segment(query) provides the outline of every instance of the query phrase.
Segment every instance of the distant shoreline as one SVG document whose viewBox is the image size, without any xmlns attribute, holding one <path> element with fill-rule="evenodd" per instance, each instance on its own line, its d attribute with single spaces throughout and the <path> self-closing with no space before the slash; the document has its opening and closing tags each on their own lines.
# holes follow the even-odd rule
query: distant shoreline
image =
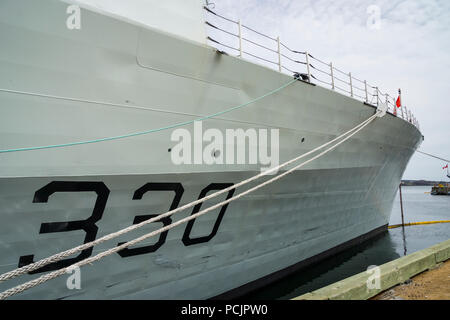
<svg viewBox="0 0 450 320">
<path fill-rule="evenodd" d="M 402 180 L 402 186 L 433 186 L 437 184 L 446 184 L 449 182 L 443 181 L 436 181 L 418 180 Z"/>
</svg>

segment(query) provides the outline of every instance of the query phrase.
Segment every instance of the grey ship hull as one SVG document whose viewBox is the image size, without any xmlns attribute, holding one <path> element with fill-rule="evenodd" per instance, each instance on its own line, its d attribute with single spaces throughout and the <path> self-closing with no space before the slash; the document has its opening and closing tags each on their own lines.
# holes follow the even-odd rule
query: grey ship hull
<svg viewBox="0 0 450 320">
<path fill-rule="evenodd" d="M 68 31 L 61 16 L 67 5 L 58 1 L 33 2 L 5 0 L 0 5 L 0 42 L 9 44 L 0 50 L 0 149 L 78 141 L 139 131 L 191 120 L 251 100 L 287 83 L 288 76 L 243 60 L 218 54 L 213 48 L 115 18 L 84 10 L 82 30 Z M 15 297 L 22 299 L 202 299 L 217 296 L 282 271 L 303 261 L 308 261 L 354 240 L 384 230 L 388 222 L 395 194 L 408 161 L 422 140 L 422 135 L 413 125 L 389 114 L 374 122 L 339 148 L 282 180 L 198 219 L 190 227 L 181 226 L 122 255 L 116 254 L 81 270 L 82 290 L 68 290 L 64 276 Z M 0 273 L 61 251 L 129 226 L 144 216 L 165 212 L 172 206 L 181 206 L 209 193 L 257 174 L 259 169 L 256 165 L 188 165 L 174 166 L 168 151 L 172 146 L 170 130 L 129 139 L 65 148 L 1 154 L 0 174 Z M 329 90 L 299 81 L 281 92 L 246 108 L 204 122 L 204 128 L 278 128 L 280 132 L 280 164 L 335 138 L 374 114 L 375 108 Z M 169 223 L 162 221 L 140 231 L 96 247 L 82 256 L 86 257 Z M 33 278 L 36 274 L 0 284 L 1 291 Z M 189 210 L 171 218 L 176 221 L 193 213 Z"/>
</svg>

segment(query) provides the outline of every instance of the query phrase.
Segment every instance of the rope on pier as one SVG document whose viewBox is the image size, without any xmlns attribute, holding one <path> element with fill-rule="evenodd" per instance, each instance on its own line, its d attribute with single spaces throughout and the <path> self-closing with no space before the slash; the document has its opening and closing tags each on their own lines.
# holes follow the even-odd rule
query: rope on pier
<svg viewBox="0 0 450 320">
<path fill-rule="evenodd" d="M 231 190 L 274 172 L 330 145 L 339 140 L 341 140 L 324 151 L 310 159 L 301 163 L 281 174 L 239 194 L 229 199 L 212 206 L 186 218 L 113 248 L 100 253 L 93 257 L 87 258 L 72 265 L 47 274 L 0 293 L 0 300 L 2 300 L 65 274 L 75 267 L 80 267 L 92 263 L 117 252 L 141 242 L 151 237 L 155 236 L 201 216 L 215 209 L 223 206 L 265 186 L 270 184 L 288 175 L 311 162 L 321 157 L 330 152 L 351 138 L 375 120 L 380 114 L 379 110 L 375 114 L 352 129 L 329 142 L 309 152 L 278 166 L 242 182 L 208 196 L 184 206 L 156 217 L 106 236 L 95 241 L 83 245 L 29 265 L 4 274 L 0 276 L 0 281 L 4 281 L 15 277 L 36 269 L 53 262 L 58 261 L 74 253 L 129 232 L 145 225 L 156 221 L 208 200 L 223 193 Z"/>
</svg>

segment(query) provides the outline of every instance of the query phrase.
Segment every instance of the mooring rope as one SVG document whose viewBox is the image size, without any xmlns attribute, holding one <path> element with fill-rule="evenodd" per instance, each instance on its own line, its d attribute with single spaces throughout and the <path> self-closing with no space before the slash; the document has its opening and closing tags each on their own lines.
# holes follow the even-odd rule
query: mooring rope
<svg viewBox="0 0 450 320">
<path fill-rule="evenodd" d="M 401 224 L 392 225 L 387 228 L 392 229 L 399 228 L 405 226 L 411 226 L 422 225 L 439 224 L 450 223 L 450 220 L 446 220 L 442 221 L 430 221 L 420 222 L 416 222 Z"/>
<path fill-rule="evenodd" d="M 143 227 L 147 225 L 185 210 L 212 199 L 218 196 L 256 180 L 264 176 L 269 175 L 322 149 L 339 140 L 365 124 L 370 118 L 369 119 L 327 143 L 318 147 L 317 148 L 297 157 L 280 165 L 234 185 L 216 192 L 210 195 L 192 202 L 173 210 L 135 225 L 126 228 L 93 241 L 62 252 L 33 263 L 0 275 L 0 283 L 18 276 L 38 269 L 52 263 L 62 260 L 62 259 L 110 240 Z"/>
<path fill-rule="evenodd" d="M 445 159 L 441 157 L 440 157 L 427 153 L 417 150 L 416 150 L 417 152 L 428 156 L 436 159 L 441 160 L 445 162 L 450 163 L 450 160 Z"/>
<path fill-rule="evenodd" d="M 201 117 L 196 119 L 171 125 L 164 127 L 138 132 L 122 135 L 103 138 L 84 141 L 81 141 L 59 144 L 42 146 L 30 147 L 15 148 L 0 150 L 0 154 L 4 153 L 8 153 L 49 149 L 68 147 L 79 145 L 83 145 L 103 142 L 123 139 L 133 137 L 140 136 L 180 127 L 195 123 L 195 122 L 207 120 L 230 112 L 239 109 L 243 108 L 249 105 L 257 102 L 267 97 L 275 94 L 281 91 L 297 81 L 297 79 L 294 79 L 273 90 L 261 96 L 240 105 L 226 109 L 222 111 L 206 116 Z"/>
<path fill-rule="evenodd" d="M 378 112 L 357 126 L 332 141 L 336 141 L 351 133 L 341 141 L 332 146 L 314 157 L 271 179 L 233 197 L 217 204 L 179 221 L 121 245 L 100 253 L 93 257 L 85 259 L 72 265 L 47 274 L 28 282 L 5 291 L 0 294 L 0 299 L 5 299 L 11 296 L 19 293 L 60 276 L 66 273 L 76 267 L 81 267 L 87 264 L 90 264 L 112 254 L 116 253 L 121 250 L 176 227 L 177 226 L 202 216 L 215 209 L 223 206 L 261 188 L 278 180 L 317 159 L 330 152 L 362 130 L 374 120 L 380 114 Z M 24 267 L 5 274 L 1 278 L 5 280 L 16 276 L 14 272 L 23 272 Z M 284 164 L 272 169 L 257 176 L 264 176 L 269 174 L 271 170 L 274 171 L 293 162 L 294 158 Z M 155 218 L 159 221 L 163 216 L 175 213 L 170 211 Z M 240 183 L 243 184 L 248 183 L 254 177 Z M 112 235 L 118 236 L 126 229 Z M 326 145 L 329 145 L 333 142 L 331 141 L 324 145 L 321 149 Z M 208 197 L 204 197 L 201 202 L 206 201 Z M 235 185 L 228 189 L 236 189 Z M 190 204 L 191 206 L 195 202 L 199 202 L 199 200 Z M 150 223 L 148 219 L 145 223 Z M 299 157 L 305 157 L 306 154 Z M 90 246 L 94 245 L 91 242 Z M 309 154 L 313 152 L 312 150 Z"/>
</svg>

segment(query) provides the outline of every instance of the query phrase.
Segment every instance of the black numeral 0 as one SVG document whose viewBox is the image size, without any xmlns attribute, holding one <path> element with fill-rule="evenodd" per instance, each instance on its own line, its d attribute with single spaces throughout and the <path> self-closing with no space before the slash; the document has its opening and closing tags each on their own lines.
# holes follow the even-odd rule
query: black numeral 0
<svg viewBox="0 0 450 320">
<path fill-rule="evenodd" d="M 86 220 L 62 222 L 42 223 L 40 229 L 40 234 L 59 232 L 66 232 L 78 230 L 84 230 L 86 233 L 84 244 L 95 240 L 98 228 L 95 224 L 101 219 L 105 208 L 110 191 L 103 182 L 60 182 L 56 181 L 50 183 L 36 192 L 34 196 L 33 203 L 47 203 L 51 195 L 58 192 L 95 192 L 97 197 L 93 211 L 91 216 Z M 82 251 L 77 257 L 63 260 L 53 263 L 31 272 L 30 274 L 52 271 L 69 266 L 73 264 L 89 257 L 92 253 L 92 247 Z M 18 263 L 20 267 L 33 263 L 34 255 L 21 256 Z"/>
<path fill-rule="evenodd" d="M 183 236 L 182 240 L 185 246 L 188 246 L 203 243 L 209 242 L 217 233 L 222 220 L 226 210 L 229 204 L 224 204 L 226 205 L 222 206 L 219 214 L 214 225 L 213 229 L 209 235 L 192 239 L 189 237 L 196 219 L 190 220 L 187 225 Z M 213 183 L 201 191 L 199 198 L 200 199 L 204 198 L 210 191 L 214 191 L 226 189 L 234 184 L 219 184 Z M 191 214 L 191 216 L 199 212 L 203 203 L 200 203 L 194 207 L 193 211 Z M 226 200 L 230 199 L 233 195 L 236 189 L 231 189 L 228 193 Z"/>
<path fill-rule="evenodd" d="M 169 211 L 171 211 L 177 208 L 180 202 L 182 196 L 184 192 L 184 189 L 180 183 L 148 183 L 136 191 L 133 197 L 133 200 L 141 200 L 144 194 L 151 191 L 171 191 L 176 192 L 171 205 Z M 131 249 L 127 248 L 120 251 L 117 253 L 122 257 L 127 257 L 145 254 L 154 252 L 160 248 L 165 242 L 167 237 L 168 231 L 166 231 L 162 233 L 161 232 L 158 242 L 153 245 L 137 248 L 133 248 Z M 143 215 L 141 216 L 136 216 L 133 223 L 137 224 L 158 216 L 156 215 Z M 170 225 L 172 221 L 170 217 L 166 217 L 158 221 L 162 222 L 164 226 Z M 118 243 L 119 246 L 124 243 Z"/>
</svg>

